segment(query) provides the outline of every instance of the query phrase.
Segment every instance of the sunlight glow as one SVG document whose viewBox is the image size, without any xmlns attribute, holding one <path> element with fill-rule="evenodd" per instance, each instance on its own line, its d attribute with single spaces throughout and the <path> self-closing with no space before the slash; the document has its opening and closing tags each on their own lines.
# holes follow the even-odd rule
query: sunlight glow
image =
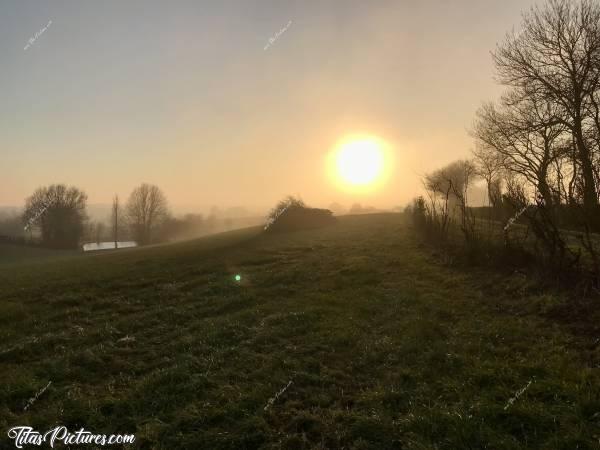
<svg viewBox="0 0 600 450">
<path fill-rule="evenodd" d="M 354 136 L 343 139 L 337 146 L 333 154 L 332 166 L 330 170 L 341 186 L 346 188 L 363 190 L 367 188 L 371 188 L 377 183 L 382 181 L 387 168 L 388 162 L 386 156 L 385 143 L 380 139 L 370 136 Z"/>
</svg>

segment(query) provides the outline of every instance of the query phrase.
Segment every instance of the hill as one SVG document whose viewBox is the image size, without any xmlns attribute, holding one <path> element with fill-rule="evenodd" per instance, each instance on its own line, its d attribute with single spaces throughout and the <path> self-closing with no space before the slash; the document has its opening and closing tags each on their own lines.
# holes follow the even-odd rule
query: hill
<svg viewBox="0 0 600 450">
<path fill-rule="evenodd" d="M 65 257 L 65 256 L 69 257 L 77 255 L 81 252 L 74 250 L 63 250 L 49 249 L 40 247 L 8 244 L 4 243 L 0 243 L 0 267 L 9 264 L 33 262 L 47 262 Z"/>
<path fill-rule="evenodd" d="M 126 250 L 117 253 L 89 255 L 47 263 L 7 265 L 0 272 L 0 374 L 0 424 L 4 430 L 22 424 L 44 431 L 58 424 L 99 433 L 134 433 L 137 448 L 249 449 L 254 448 L 325 448 L 330 449 L 597 448 L 600 437 L 600 400 L 599 353 L 596 339 L 568 321 L 558 321 L 555 313 L 568 304 L 562 295 L 536 290 L 530 281 L 508 275 L 469 271 L 443 266 L 420 247 L 402 214 L 342 216 L 335 225 L 322 229 L 269 235 L 252 228 L 170 245 Z M 28 399 L 35 399 L 25 412 Z M 6 431 L 0 441 L 7 444 Z"/>
</svg>

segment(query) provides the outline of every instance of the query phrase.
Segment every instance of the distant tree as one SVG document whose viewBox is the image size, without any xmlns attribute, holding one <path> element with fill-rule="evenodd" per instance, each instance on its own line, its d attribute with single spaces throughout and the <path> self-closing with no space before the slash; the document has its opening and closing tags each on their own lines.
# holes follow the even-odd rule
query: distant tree
<svg viewBox="0 0 600 450">
<path fill-rule="evenodd" d="M 158 236 L 159 240 L 164 242 L 173 240 L 184 239 L 190 239 L 208 233 L 208 228 L 203 216 L 200 214 L 187 214 L 182 218 L 177 218 L 170 216 L 166 218 L 161 227 Z"/>
<path fill-rule="evenodd" d="M 104 236 L 106 228 L 106 227 L 105 223 L 101 222 L 96 222 L 94 231 L 95 239 L 96 243 L 99 244 L 103 241 Z"/>
<path fill-rule="evenodd" d="M 0 236 L 24 237 L 24 232 L 28 230 L 24 228 L 22 218 L 20 213 L 16 211 L 11 211 L 7 212 L 0 212 Z"/>
<path fill-rule="evenodd" d="M 474 133 L 480 145 L 485 148 L 487 162 L 493 165 L 501 164 L 505 169 L 523 176 L 540 194 L 546 205 L 551 206 L 554 202 L 551 186 L 551 173 L 554 163 L 560 160 L 568 143 L 564 143 L 564 127 L 555 121 L 560 111 L 556 106 L 532 96 L 514 94 L 502 97 L 499 105 L 488 103 L 478 110 Z M 481 154 L 477 159 L 482 162 Z"/>
<path fill-rule="evenodd" d="M 212 213 L 207 216 L 205 223 L 206 229 L 208 233 L 212 232 L 217 228 L 217 224 L 218 220 L 216 215 Z"/>
<path fill-rule="evenodd" d="M 184 225 L 183 220 L 176 218 L 170 214 L 167 214 L 156 231 L 154 238 L 155 242 L 167 242 L 178 238 L 182 232 Z"/>
<path fill-rule="evenodd" d="M 363 208 L 361 204 L 359 203 L 355 203 L 350 207 L 349 214 L 359 214 L 363 212 Z"/>
<path fill-rule="evenodd" d="M 56 184 L 46 187 L 38 188 L 31 196 L 27 198 L 23 218 L 26 229 L 38 225 L 41 230 L 42 241 L 45 245 L 58 248 L 78 248 L 84 228 L 84 224 L 87 218 L 85 210 L 87 199 L 87 194 L 75 187 L 68 187 L 62 184 Z"/>
<path fill-rule="evenodd" d="M 458 214 L 461 224 L 461 229 L 468 241 L 473 238 L 474 230 L 474 219 L 468 208 L 468 200 L 467 196 L 469 187 L 476 176 L 476 168 L 472 161 L 466 160 L 459 160 L 449 164 L 444 167 L 426 175 L 424 179 L 424 184 L 430 200 L 430 208 L 432 220 L 440 231 L 440 236 L 445 239 L 452 219 Z"/>
<path fill-rule="evenodd" d="M 205 226 L 205 222 L 204 218 L 202 214 L 193 214 L 189 213 L 191 214 L 187 214 L 183 217 L 183 221 L 185 225 L 186 231 L 197 232 L 202 232 Z"/>
<path fill-rule="evenodd" d="M 96 228 L 97 222 L 93 220 L 89 220 L 85 222 L 83 231 L 82 236 L 82 241 L 86 243 L 91 243 L 96 241 Z"/>
<path fill-rule="evenodd" d="M 239 206 L 234 206 L 236 207 L 231 207 L 224 211 L 223 215 L 228 218 L 235 219 L 239 218 L 246 217 L 249 215 L 248 211 L 245 207 Z"/>
<path fill-rule="evenodd" d="M 426 226 L 427 222 L 426 216 L 427 212 L 427 208 L 425 199 L 421 195 L 413 200 L 412 205 L 408 205 L 406 209 L 412 215 L 413 223 L 417 228 L 421 229 Z"/>
<path fill-rule="evenodd" d="M 132 191 L 128 200 L 126 208 L 128 221 L 133 237 L 139 245 L 147 245 L 153 241 L 154 234 L 162 224 L 168 216 L 168 206 L 166 198 L 162 192 L 157 186 L 144 183 Z"/>
<path fill-rule="evenodd" d="M 336 202 L 334 202 L 329 206 L 329 210 L 331 210 L 334 215 L 342 215 L 346 213 L 346 209 L 340 204 Z"/>
<path fill-rule="evenodd" d="M 474 161 L 475 167 L 479 176 L 485 180 L 488 200 L 489 204 L 494 208 L 498 208 L 502 186 L 502 173 L 505 167 L 503 155 L 494 149 L 486 145 L 480 144 L 473 151 Z"/>
<path fill-rule="evenodd" d="M 349 211 L 349 214 L 365 214 L 377 212 L 375 208 L 371 206 L 364 206 L 364 207 L 359 203 L 354 203 L 351 207 Z"/>
</svg>

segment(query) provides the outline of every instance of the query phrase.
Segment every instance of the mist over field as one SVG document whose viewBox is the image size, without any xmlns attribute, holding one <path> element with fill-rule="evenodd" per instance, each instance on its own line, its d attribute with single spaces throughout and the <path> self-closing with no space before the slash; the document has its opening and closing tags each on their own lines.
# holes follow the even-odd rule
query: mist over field
<svg viewBox="0 0 600 450">
<path fill-rule="evenodd" d="M 0 350 L 0 448 L 273 449 L 600 449 L 600 0 L 419 1 L 191 0 L 73 1 L 36 2 L 9 0 L 0 3 Z"/>
</svg>

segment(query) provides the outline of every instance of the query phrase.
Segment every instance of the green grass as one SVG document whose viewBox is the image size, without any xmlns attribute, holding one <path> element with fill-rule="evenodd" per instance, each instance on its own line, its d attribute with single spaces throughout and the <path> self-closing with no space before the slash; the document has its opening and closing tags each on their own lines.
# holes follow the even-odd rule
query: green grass
<svg viewBox="0 0 600 450">
<path fill-rule="evenodd" d="M 477 234 L 480 238 L 487 239 L 498 242 L 502 242 L 505 240 L 504 223 L 496 220 L 489 220 L 481 218 L 475 218 L 474 227 Z M 536 239 L 535 233 L 531 230 L 529 226 L 521 223 L 512 223 L 508 230 L 508 237 L 514 243 L 518 243 L 528 249 L 533 250 Z M 588 257 L 582 244 L 583 232 L 565 229 L 560 230 L 561 237 L 564 241 L 567 247 L 576 253 L 582 251 L 584 259 Z M 590 236 L 592 244 L 597 252 L 600 252 L 600 235 L 593 233 Z M 455 234 L 460 236 L 458 229 Z M 585 261 L 588 263 L 592 261 Z"/>
<path fill-rule="evenodd" d="M 25 263 L 34 261 L 38 262 L 43 261 L 49 262 L 51 260 L 55 260 L 60 258 L 73 256 L 79 254 L 80 252 L 76 250 L 55 250 L 32 246 L 16 245 L 0 243 L 0 268 L 5 265 L 25 262 Z"/>
<path fill-rule="evenodd" d="M 592 335 L 577 332 L 576 324 L 550 319 L 551 313 L 568 301 L 560 295 L 528 288 L 528 282 L 493 273 L 475 272 L 440 266 L 420 247 L 401 214 L 342 217 L 336 225 L 324 229 L 268 236 L 252 228 L 179 244 L 80 257 L 58 262 L 3 267 L 0 273 L 0 424 L 4 430 L 0 444 L 8 444 L 6 429 L 25 424 L 43 431 L 56 424 L 101 433 L 135 433 L 138 448 L 243 449 L 482 449 L 588 449 L 600 447 L 600 353 Z M 51 380 L 51 386 L 25 413 L 24 404 Z M 506 409 L 509 400 L 531 381 L 529 388 Z M 292 384 L 264 410 L 269 401 L 292 380 Z"/>
</svg>

